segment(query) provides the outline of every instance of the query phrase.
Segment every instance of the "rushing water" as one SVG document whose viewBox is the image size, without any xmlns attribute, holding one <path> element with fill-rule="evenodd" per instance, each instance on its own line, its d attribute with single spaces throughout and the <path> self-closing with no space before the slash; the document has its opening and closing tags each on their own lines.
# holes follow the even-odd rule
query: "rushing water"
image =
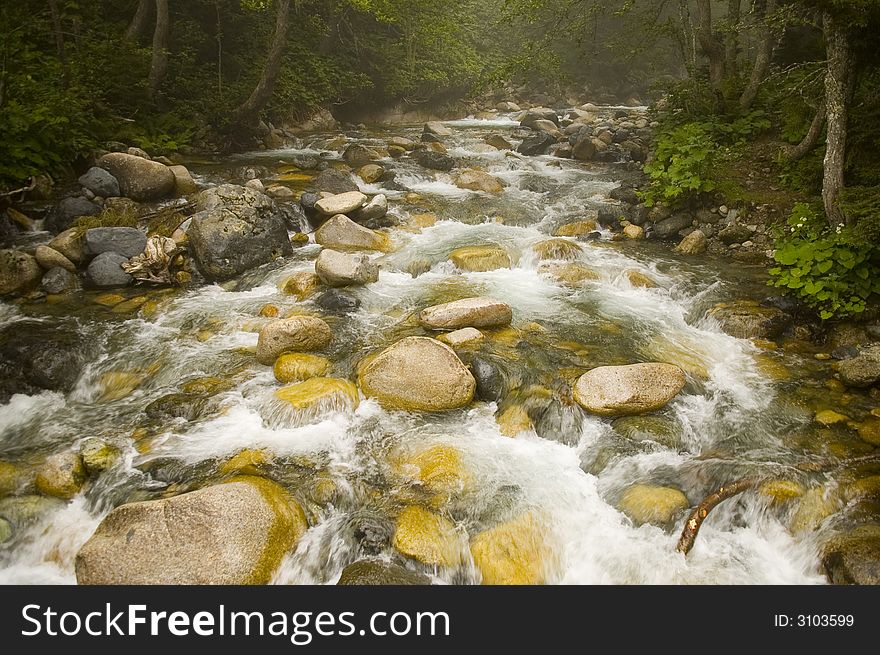
<svg viewBox="0 0 880 655">
<path fill-rule="evenodd" d="M 319 313 L 312 299 L 300 302 L 278 290 L 291 274 L 312 269 L 319 247 L 312 242 L 284 261 L 250 271 L 235 283 L 160 294 L 150 313 L 117 315 L 81 296 L 69 305 L 0 305 L 0 323 L 6 325 L 37 320 L 82 331 L 98 349 L 70 394 L 18 395 L 0 409 L 0 458 L 35 467 L 49 453 L 70 449 L 86 437 L 98 436 L 118 446 L 125 456 L 71 502 L 40 502 L 0 553 L 0 582 L 74 582 L 73 557 L 106 513 L 119 503 L 177 493 L 224 478 L 219 466 L 244 448 L 271 452 L 270 474 L 302 501 L 312 526 L 275 576 L 278 583 L 331 583 L 362 553 L 356 533 L 364 519 L 383 525 L 420 490 L 391 464 L 396 456 L 438 444 L 456 448 L 469 483 L 445 508 L 456 523 L 465 553 L 468 536 L 524 511 L 539 516 L 554 554 L 550 583 L 820 583 L 817 531 L 791 529 L 797 505 L 780 507 L 756 492 L 718 506 L 706 523 L 690 556 L 674 552 L 685 515 L 673 527 L 636 526 L 615 507 L 622 491 L 634 482 L 679 487 L 693 506 L 718 485 L 748 474 L 795 477 L 807 490 L 833 487 L 822 475 L 793 474 L 795 465 L 819 453 L 807 442 L 813 410 L 831 397 L 817 376 L 813 356 L 796 348 L 764 352 L 751 342 L 725 335 L 704 313 L 719 301 L 765 294 L 759 272 L 708 259 L 684 259 L 648 242 L 585 242 L 580 260 L 599 272 L 600 278 L 575 290 L 539 273 L 533 246 L 551 235 L 559 225 L 588 216 L 616 184 L 615 166 L 590 166 L 551 157 L 527 157 L 482 146 L 485 135 L 511 131 L 518 123 L 503 116 L 497 120 L 452 120 L 448 151 L 464 165 L 480 166 L 508 185 L 500 197 L 458 189 L 449 176 L 428 171 L 406 160 L 387 160 L 401 191 L 363 184 L 365 193 L 386 193 L 403 227 L 391 229 L 394 252 L 376 256 L 382 268 L 378 283 L 352 290 L 362 305 L 351 315 L 326 317 L 335 334 L 329 353 L 335 377 L 353 379 L 358 360 L 404 336 L 422 333 L 411 316 L 427 305 L 473 295 L 489 295 L 512 305 L 515 330 L 490 332 L 480 352 L 503 370 L 513 391 L 500 404 L 477 402 L 463 410 L 431 415 L 388 412 L 366 399 L 352 412 L 325 411 L 303 416 L 277 410 L 273 372 L 252 359 L 264 304 Z M 592 366 L 668 360 L 688 370 L 689 384 L 659 415 L 668 429 L 665 438 L 624 436 L 612 422 L 563 406 L 559 423 L 509 437 L 501 435 L 495 414 L 516 402 L 527 405 Z M 265 172 L 266 183 L 310 160 L 338 161 L 339 153 L 327 147 L 338 134 L 319 134 L 305 139 L 304 147 L 263 152 L 191 166 L 203 184 L 236 180 L 233 172 L 249 165 Z M 209 376 L 220 380 L 197 419 L 149 419 L 144 407 L 189 381 Z M 461 274 L 446 260 L 452 248 L 485 243 L 501 244 L 515 261 L 510 269 Z M 409 562 L 441 583 L 473 583 L 479 578 L 468 560 L 458 568 L 434 570 Z M 417 128 L 347 133 L 348 140 L 381 147 L 392 133 L 417 138 Z M 138 383 L 114 397 L 106 395 L 107 373 L 131 373 Z M 437 224 L 421 229 L 406 228 L 411 214 L 435 212 Z M 633 287 L 626 274 L 634 269 L 657 281 L 657 288 Z M 407 272 L 414 263 L 430 270 L 415 278 Z"/>
</svg>

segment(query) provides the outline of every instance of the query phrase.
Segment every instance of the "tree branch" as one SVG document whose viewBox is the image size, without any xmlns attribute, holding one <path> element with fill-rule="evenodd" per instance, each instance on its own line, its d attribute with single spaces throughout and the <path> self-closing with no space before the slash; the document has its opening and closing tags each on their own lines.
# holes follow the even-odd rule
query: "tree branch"
<svg viewBox="0 0 880 655">
<path fill-rule="evenodd" d="M 676 550 L 686 555 L 692 548 L 701 526 L 712 510 L 723 501 L 754 487 L 758 483 L 758 479 L 752 478 L 744 478 L 723 486 L 703 500 L 693 511 L 689 516 L 678 542 Z"/>
</svg>

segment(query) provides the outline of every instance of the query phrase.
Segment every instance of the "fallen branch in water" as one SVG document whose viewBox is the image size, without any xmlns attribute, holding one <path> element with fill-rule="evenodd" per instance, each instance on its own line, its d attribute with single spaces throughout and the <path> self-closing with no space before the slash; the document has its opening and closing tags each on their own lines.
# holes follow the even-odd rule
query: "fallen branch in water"
<svg viewBox="0 0 880 655">
<path fill-rule="evenodd" d="M 0 193 L 0 197 L 6 197 L 13 196 L 17 194 L 24 194 L 34 190 L 36 186 L 36 177 L 32 176 L 28 185 L 11 191 Z"/>
<path fill-rule="evenodd" d="M 688 518 L 677 545 L 676 550 L 686 555 L 692 548 L 701 526 L 712 509 L 723 501 L 741 493 L 756 486 L 759 480 L 754 478 L 744 478 L 723 486 L 703 500 L 694 510 Z"/>
</svg>

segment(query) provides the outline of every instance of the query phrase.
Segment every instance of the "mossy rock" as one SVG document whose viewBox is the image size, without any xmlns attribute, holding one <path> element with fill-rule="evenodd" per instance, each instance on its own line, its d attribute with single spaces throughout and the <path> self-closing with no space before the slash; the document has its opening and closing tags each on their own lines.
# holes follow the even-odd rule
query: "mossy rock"
<svg viewBox="0 0 880 655">
<path fill-rule="evenodd" d="M 672 525 L 677 515 L 687 509 L 690 505 L 688 499 L 681 490 L 674 488 L 643 484 L 636 484 L 626 489 L 623 493 L 617 507 L 633 520 L 636 525 L 652 524 L 667 528 Z"/>
<path fill-rule="evenodd" d="M 286 353 L 279 356 L 274 363 L 273 370 L 276 380 L 282 383 L 288 383 L 301 381 L 325 375 L 331 367 L 331 362 L 324 357 L 303 353 Z"/>
<path fill-rule="evenodd" d="M 460 270 L 471 272 L 484 272 L 504 268 L 510 268 L 511 260 L 506 250 L 496 245 L 482 245 L 480 246 L 469 246 L 457 248 L 450 253 L 449 258 Z"/>
<path fill-rule="evenodd" d="M 550 551 L 546 542 L 546 529 L 533 514 L 525 514 L 510 521 L 500 524 L 473 537 L 470 544 L 471 553 L 475 564 L 480 571 L 482 585 L 531 585 L 546 584 L 550 559 Z"/>
<path fill-rule="evenodd" d="M 348 381 L 334 378 L 316 377 L 284 387 L 275 392 L 275 397 L 297 410 L 307 410 L 321 408 L 339 411 L 356 409 L 359 403 L 359 394 L 356 386 Z"/>
<path fill-rule="evenodd" d="M 375 559 L 365 559 L 350 564 L 343 570 L 337 585 L 346 586 L 358 585 L 363 586 L 416 585 L 431 585 L 430 579 L 425 575 L 405 568 L 396 564 Z"/>
<path fill-rule="evenodd" d="M 407 506 L 398 516 L 392 544 L 399 552 L 424 564 L 451 567 L 457 566 L 462 560 L 460 539 L 453 523 L 444 517 L 419 506 Z"/>
<path fill-rule="evenodd" d="M 35 481 L 35 488 L 43 495 L 64 499 L 73 498 L 81 489 L 87 477 L 87 473 L 81 456 L 77 453 L 61 453 L 51 456 L 38 468 Z"/>
</svg>

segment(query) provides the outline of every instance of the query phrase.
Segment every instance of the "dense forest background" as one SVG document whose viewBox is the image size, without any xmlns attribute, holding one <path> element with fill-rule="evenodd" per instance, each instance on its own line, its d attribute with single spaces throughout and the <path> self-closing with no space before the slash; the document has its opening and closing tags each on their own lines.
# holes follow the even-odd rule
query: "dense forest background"
<svg viewBox="0 0 880 655">
<path fill-rule="evenodd" d="M 641 194 L 647 205 L 685 206 L 719 194 L 729 203 L 775 204 L 791 216 L 779 229 L 773 281 L 828 318 L 861 313 L 880 285 L 876 243 L 880 242 L 880 80 L 876 42 L 880 5 L 876 0 L 614 0 L 420 0 L 21 0 L 0 6 L 0 187 L 15 188 L 36 174 L 69 175 L 110 139 L 164 155 L 196 149 L 225 150 L 246 147 L 270 125 L 296 124 L 322 109 L 350 122 L 390 107 L 441 109 L 467 101 L 491 108 L 498 99 L 555 105 L 587 101 L 662 100 L 653 107 L 659 122 L 654 152 L 644 168 L 650 182 Z"/>
</svg>

